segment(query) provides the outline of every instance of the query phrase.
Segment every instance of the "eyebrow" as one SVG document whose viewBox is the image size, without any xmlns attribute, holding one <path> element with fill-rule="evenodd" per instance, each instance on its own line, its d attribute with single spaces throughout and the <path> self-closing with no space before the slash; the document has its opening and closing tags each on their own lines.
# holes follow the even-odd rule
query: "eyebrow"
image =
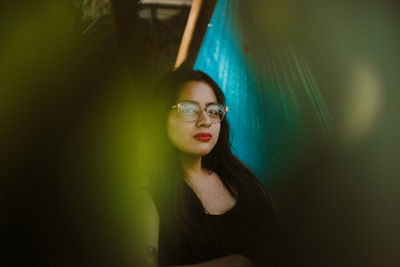
<svg viewBox="0 0 400 267">
<path fill-rule="evenodd" d="M 200 105 L 201 104 L 196 101 L 190 100 L 183 100 L 179 102 L 194 102 Z M 217 102 L 209 102 L 204 105 L 207 106 L 211 104 L 220 104 Z"/>
</svg>

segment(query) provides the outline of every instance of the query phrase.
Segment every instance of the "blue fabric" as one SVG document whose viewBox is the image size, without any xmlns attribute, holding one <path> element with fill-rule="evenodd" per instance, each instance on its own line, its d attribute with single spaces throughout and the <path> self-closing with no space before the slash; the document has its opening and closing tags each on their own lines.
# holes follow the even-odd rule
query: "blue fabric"
<svg viewBox="0 0 400 267">
<path fill-rule="evenodd" d="M 238 31 L 238 0 L 219 0 L 209 25 L 201 48 L 195 64 L 194 69 L 202 70 L 213 78 L 220 86 L 226 97 L 229 110 L 227 116 L 231 129 L 231 141 L 233 153 L 247 165 L 263 183 L 270 183 L 273 176 L 279 174 L 291 157 L 300 138 L 306 133 L 304 120 L 315 116 L 320 124 L 325 126 L 330 124 L 323 120 L 329 120 L 326 107 L 310 72 L 304 62 L 299 60 L 291 49 L 287 49 L 284 53 L 276 53 L 273 58 L 263 50 L 251 58 L 248 53 L 251 37 L 243 42 L 243 34 Z"/>
</svg>

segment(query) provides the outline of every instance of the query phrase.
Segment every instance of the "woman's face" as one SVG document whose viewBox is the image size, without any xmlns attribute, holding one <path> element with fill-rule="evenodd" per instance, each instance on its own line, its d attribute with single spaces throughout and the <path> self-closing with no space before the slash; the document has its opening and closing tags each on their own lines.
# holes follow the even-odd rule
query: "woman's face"
<svg viewBox="0 0 400 267">
<path fill-rule="evenodd" d="M 200 81 L 190 81 L 183 84 L 176 103 L 180 103 L 186 101 L 193 101 L 200 104 L 201 111 L 197 120 L 189 122 L 183 121 L 176 108 L 170 110 L 167 122 L 167 132 L 170 140 L 174 146 L 178 148 L 181 152 L 195 156 L 205 156 L 213 149 L 217 142 L 220 130 L 220 122 L 212 123 L 205 110 L 206 105 L 210 103 L 216 103 L 217 101 L 214 91 L 207 83 Z"/>
</svg>

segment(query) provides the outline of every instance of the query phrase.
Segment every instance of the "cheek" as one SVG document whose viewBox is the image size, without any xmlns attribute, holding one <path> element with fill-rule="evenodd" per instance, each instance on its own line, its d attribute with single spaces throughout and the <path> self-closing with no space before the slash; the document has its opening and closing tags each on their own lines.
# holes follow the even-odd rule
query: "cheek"
<svg viewBox="0 0 400 267">
<path fill-rule="evenodd" d="M 212 135 L 216 137 L 212 139 L 214 139 L 214 145 L 216 144 L 219 138 L 220 130 L 220 124 L 216 124 L 214 129 L 213 130 Z"/>
<path fill-rule="evenodd" d="M 215 132 L 216 132 L 216 136 L 219 137 L 220 129 L 220 127 L 221 129 L 220 124 L 216 124 L 215 127 L 216 127 Z"/>
<path fill-rule="evenodd" d="M 167 124 L 167 130 L 168 136 L 172 144 L 176 146 L 178 148 L 180 148 L 188 141 L 189 137 L 190 129 L 189 129 L 187 124 L 181 122 L 173 118 L 169 118 Z"/>
</svg>

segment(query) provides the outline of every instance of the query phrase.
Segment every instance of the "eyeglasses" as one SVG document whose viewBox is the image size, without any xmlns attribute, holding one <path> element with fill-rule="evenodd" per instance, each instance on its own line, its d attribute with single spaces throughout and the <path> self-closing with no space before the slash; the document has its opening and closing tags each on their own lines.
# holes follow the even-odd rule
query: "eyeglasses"
<svg viewBox="0 0 400 267">
<path fill-rule="evenodd" d="M 199 117 L 203 110 L 201 108 L 199 103 L 192 101 L 186 101 L 177 104 L 171 107 L 173 109 L 177 108 L 178 113 L 179 113 L 182 120 L 187 122 L 191 122 L 196 121 Z M 210 119 L 211 123 L 218 123 L 222 121 L 228 109 L 224 104 L 216 103 L 210 103 L 204 108 L 207 114 Z"/>
</svg>

